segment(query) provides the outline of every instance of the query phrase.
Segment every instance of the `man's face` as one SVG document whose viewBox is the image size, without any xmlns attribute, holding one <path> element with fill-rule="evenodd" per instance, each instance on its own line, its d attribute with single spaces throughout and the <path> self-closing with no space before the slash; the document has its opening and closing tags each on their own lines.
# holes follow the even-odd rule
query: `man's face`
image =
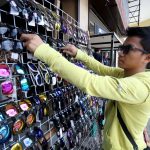
<svg viewBox="0 0 150 150">
<path fill-rule="evenodd" d="M 150 57 L 150 55 L 148 54 L 144 54 L 140 51 L 138 49 L 144 50 L 143 49 L 143 48 L 141 44 L 140 43 L 141 39 L 138 37 L 128 37 L 125 41 L 123 45 L 130 45 L 134 47 L 134 49 L 132 49 L 126 54 L 122 53 L 124 52 L 119 52 L 118 64 L 120 68 L 127 69 L 127 70 L 134 69 L 140 69 L 141 67 L 143 68 L 149 61 L 150 63 L 150 58 L 148 60 L 148 56 Z"/>
</svg>

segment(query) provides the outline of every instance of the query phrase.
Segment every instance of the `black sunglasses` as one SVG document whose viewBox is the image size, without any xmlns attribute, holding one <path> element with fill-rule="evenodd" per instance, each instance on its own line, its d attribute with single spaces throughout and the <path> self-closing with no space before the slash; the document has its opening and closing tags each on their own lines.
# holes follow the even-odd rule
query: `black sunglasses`
<svg viewBox="0 0 150 150">
<path fill-rule="evenodd" d="M 118 51 L 123 52 L 123 54 L 127 54 L 131 51 L 132 51 L 136 50 L 141 52 L 145 54 L 149 54 L 148 53 L 146 50 L 135 47 L 134 46 L 129 44 L 130 45 L 121 45 L 118 47 Z"/>
</svg>

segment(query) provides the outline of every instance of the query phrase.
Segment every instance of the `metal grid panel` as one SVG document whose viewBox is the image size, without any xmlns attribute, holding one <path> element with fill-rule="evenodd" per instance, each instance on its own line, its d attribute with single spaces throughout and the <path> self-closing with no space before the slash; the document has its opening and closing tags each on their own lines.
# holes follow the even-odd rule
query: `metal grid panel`
<svg viewBox="0 0 150 150">
<path fill-rule="evenodd" d="M 45 41 L 46 42 L 48 42 L 48 38 L 52 37 L 57 40 L 58 38 L 59 40 L 59 34 L 56 32 L 48 32 L 44 27 L 37 25 L 34 27 L 30 26 L 28 21 L 19 16 L 10 15 L 8 11 L 7 12 L 7 8 L 5 9 L 0 8 L 0 20 L 2 23 L 6 23 L 16 28 L 17 29 L 21 28 L 28 32 L 33 32 L 41 36 Z M 60 140 L 56 135 L 53 130 L 54 130 L 53 125 L 51 122 L 51 116 L 47 116 L 49 117 L 46 117 L 41 121 L 37 119 L 36 123 L 31 127 L 29 128 L 25 128 L 25 130 L 21 133 L 17 135 L 12 135 L 11 139 L 7 142 L 2 145 L 0 145 L 0 149 L 6 150 L 10 149 L 11 146 L 17 142 L 21 142 L 21 144 L 23 140 L 26 136 L 26 132 L 30 132 L 33 131 L 33 127 L 36 126 L 43 130 L 44 134 L 48 141 L 49 145 L 50 146 L 55 147 L 54 144 L 58 141 Z M 43 93 L 48 96 L 48 102 L 52 102 L 52 97 L 51 97 L 55 92 L 57 88 L 65 89 L 66 88 L 71 88 L 69 87 L 75 88 L 78 93 L 80 93 L 80 99 L 85 99 L 82 92 L 76 89 L 76 88 L 69 84 L 65 85 L 66 84 L 60 85 L 57 81 L 56 85 L 52 87 L 45 84 L 40 87 L 35 84 L 31 79 L 31 83 L 30 88 L 31 88 L 30 92 L 21 92 L 23 100 L 24 98 L 28 99 L 32 98 L 32 94 L 37 95 L 41 93 Z M 38 62 L 39 61 L 35 58 L 25 50 L 25 51 L 19 54 L 15 53 L 7 53 L 3 51 L 0 51 L 1 53 L 0 60 L 1 58 L 0 64 L 5 64 L 9 65 L 10 69 L 11 67 L 12 69 L 14 64 L 19 61 L 19 62 L 27 67 L 27 62 L 30 61 L 37 66 Z M 21 76 L 19 75 L 13 75 L 8 78 L 13 81 L 14 89 L 13 97 L 9 98 L 1 93 L 0 92 L 1 100 L 0 105 L 0 109 L 2 108 L 7 104 L 11 102 L 15 102 L 17 104 L 21 99 L 18 95 L 18 91 L 21 89 L 17 84 L 16 78 Z M 80 28 L 77 26 L 79 25 L 77 21 L 63 11 L 58 8 L 47 0 L 37 0 L 37 4 L 39 1 L 41 6 L 57 12 L 61 12 L 63 18 L 64 17 L 69 23 L 73 24 L 76 28 Z M 81 149 L 81 147 L 80 146 L 84 146 L 86 143 L 84 143 L 84 142 L 87 138 L 89 142 L 92 138 L 90 133 L 91 129 L 88 130 L 89 133 L 82 139 L 83 143 L 81 143 L 77 149 Z M 64 108 L 59 111 L 64 112 L 74 105 L 74 100 L 71 100 L 69 104 Z M 8 39 L 17 41 L 21 41 L 17 35 L 14 39 L 12 39 L 4 35 L 2 35 L 2 39 Z M 87 46 L 87 43 L 83 43 L 80 41 L 78 41 L 77 44 L 80 44 L 81 47 L 86 50 Z M 13 122 L 9 117 L 6 117 L 6 121 L 7 120 L 9 125 L 12 126 Z M 63 40 L 68 41 L 69 41 L 70 35 L 66 34 L 68 35 L 63 36 Z M 17 59 L 12 61 L 10 61 L 9 57 L 11 56 L 12 58 L 12 55 L 15 55 Z M 27 73 L 29 74 L 22 75 L 26 78 L 30 78 L 31 74 L 31 72 Z M 14 119 L 17 119 L 23 115 L 23 112 L 20 112 L 18 116 Z M 57 76 L 47 68 L 50 73 L 52 77 L 53 77 Z M 59 112 L 53 112 L 53 117 L 58 115 Z M 7 79 L 0 79 L 1 83 Z M 62 137 L 66 138 L 66 135 L 64 132 Z M 37 106 L 33 107 L 32 106 L 32 110 L 36 109 Z M 1 121 L 0 124 L 4 124 Z M 38 118 L 37 113 L 36 116 Z M 78 121 L 76 124 L 78 125 Z M 23 144 L 24 150 L 25 148 Z"/>
</svg>

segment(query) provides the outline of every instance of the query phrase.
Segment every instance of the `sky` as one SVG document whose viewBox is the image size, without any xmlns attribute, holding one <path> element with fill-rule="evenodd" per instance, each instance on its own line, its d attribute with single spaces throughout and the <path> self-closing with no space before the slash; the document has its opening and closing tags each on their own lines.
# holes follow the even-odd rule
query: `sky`
<svg viewBox="0 0 150 150">
<path fill-rule="evenodd" d="M 141 21 L 145 20 L 150 19 L 150 0 L 141 0 L 141 9 L 140 14 L 141 12 L 140 17 L 140 21 Z"/>
</svg>

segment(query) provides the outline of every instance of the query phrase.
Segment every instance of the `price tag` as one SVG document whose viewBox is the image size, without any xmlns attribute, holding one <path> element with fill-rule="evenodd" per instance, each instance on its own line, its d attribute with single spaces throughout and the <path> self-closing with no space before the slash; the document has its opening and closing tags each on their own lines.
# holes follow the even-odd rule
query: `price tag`
<svg viewBox="0 0 150 150">
<path fill-rule="evenodd" d="M 60 131 L 60 138 L 64 137 L 63 136 L 63 132 L 61 127 L 59 133 Z"/>
<path fill-rule="evenodd" d="M 56 77 L 52 77 L 52 85 L 56 85 Z"/>
<path fill-rule="evenodd" d="M 33 54 L 29 53 L 27 53 L 27 58 L 29 59 L 33 59 Z"/>
<path fill-rule="evenodd" d="M 38 17 L 36 12 L 33 13 L 33 14 L 36 19 Z"/>
<path fill-rule="evenodd" d="M 13 1 L 9 2 L 13 5 L 12 6 L 16 7 L 17 6 L 15 2 Z"/>
<path fill-rule="evenodd" d="M 76 95 L 75 100 L 75 102 L 78 102 L 78 98 L 79 99 L 78 95 Z"/>
<path fill-rule="evenodd" d="M 14 59 L 18 59 L 19 58 L 19 54 L 17 53 L 13 53 L 13 51 L 11 54 L 11 58 Z"/>
<path fill-rule="evenodd" d="M 74 121 L 72 120 L 70 120 L 71 124 L 71 126 L 74 130 L 75 125 L 74 127 Z"/>
<path fill-rule="evenodd" d="M 28 23 L 29 26 L 34 26 L 35 28 L 35 17 L 33 16 L 31 21 L 29 22 Z"/>
</svg>

